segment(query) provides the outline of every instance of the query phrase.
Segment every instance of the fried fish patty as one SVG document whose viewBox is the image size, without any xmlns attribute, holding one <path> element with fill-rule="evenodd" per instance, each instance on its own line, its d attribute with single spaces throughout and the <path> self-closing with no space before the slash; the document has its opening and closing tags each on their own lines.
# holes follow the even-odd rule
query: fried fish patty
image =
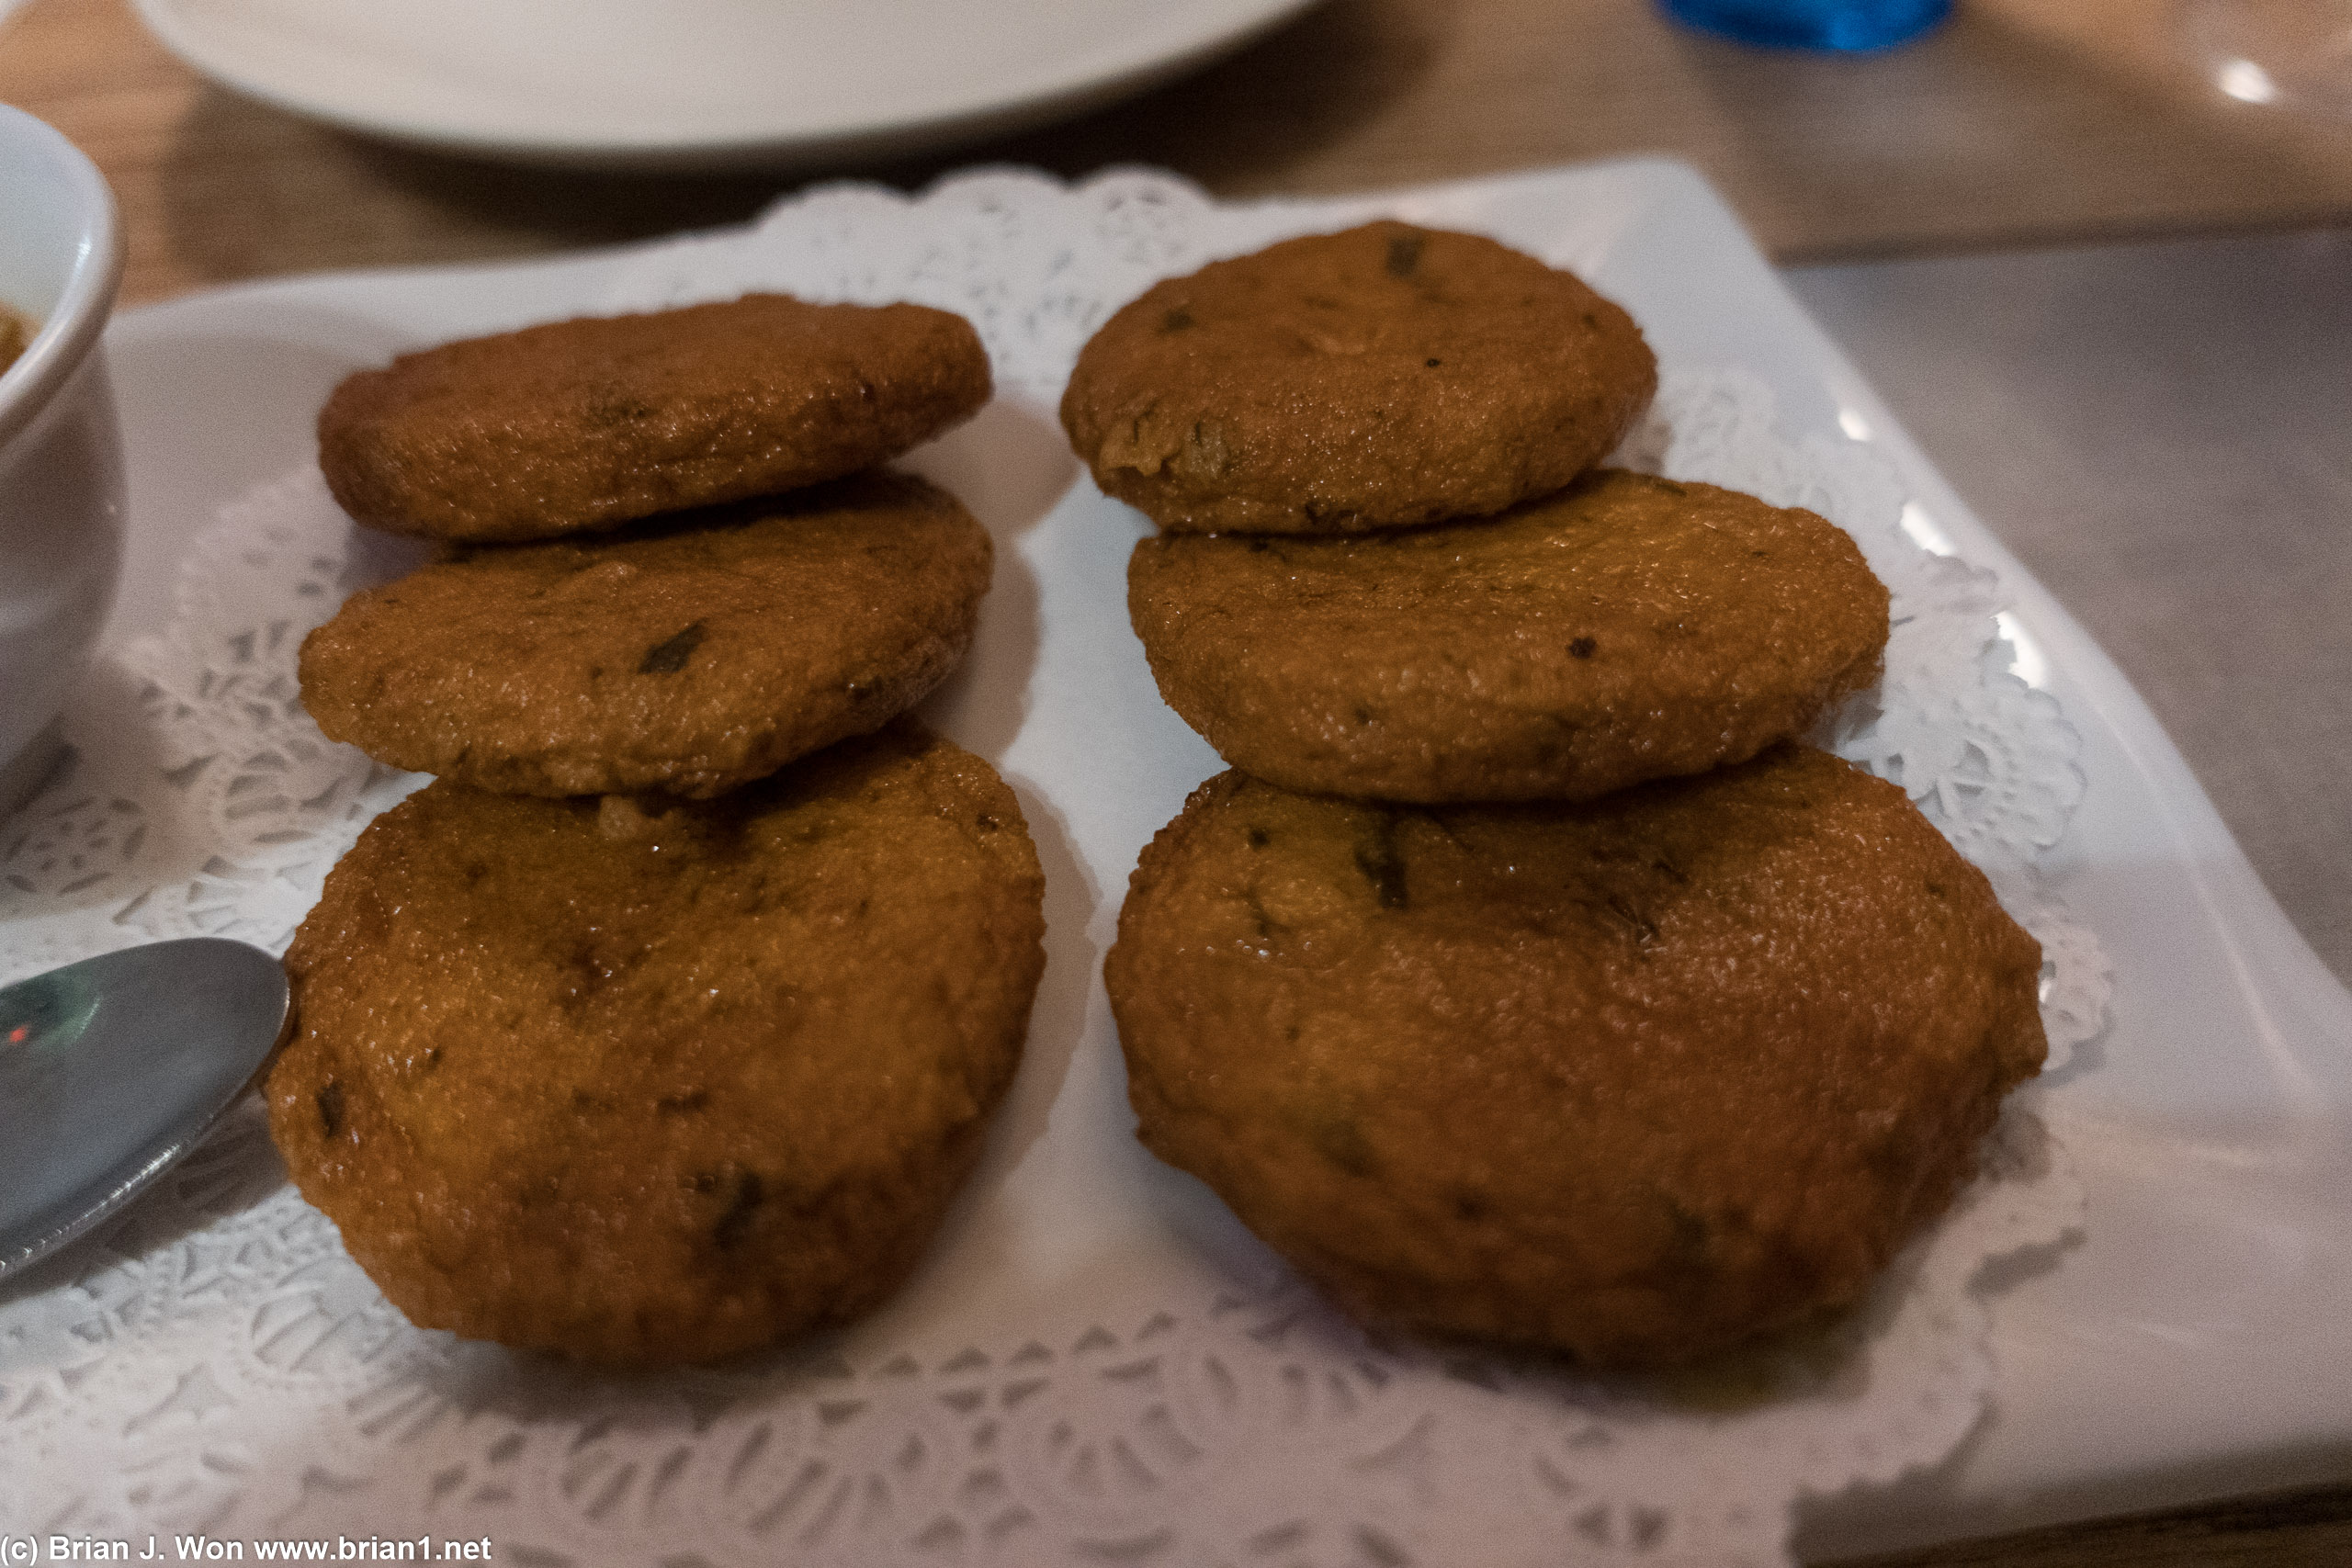
<svg viewBox="0 0 2352 1568">
<path fill-rule="evenodd" d="M 1785 748 L 1703 777 L 1642 785 L 1585 805 L 1406 809 L 1296 795 L 1232 772 L 1207 782 L 1141 856 L 1105 968 L 1144 1143 L 1215 1188 L 1242 1221 L 1355 1314 L 1422 1329 L 1553 1348 L 1601 1366 L 1683 1361 L 1856 1301 L 1903 1241 L 1950 1202 L 2009 1088 L 2038 1071 L 2046 1047 L 2037 1008 L 2039 948 L 1900 790 L 1810 749 Z"/>
<path fill-rule="evenodd" d="M 728 790 L 846 736 L 872 731 L 919 700 L 955 667 L 967 648 L 993 562 L 989 536 L 953 497 L 915 477 L 878 472 L 713 513 L 690 513 L 623 535 L 486 549 L 431 566 L 354 598 L 304 641 L 299 663 L 302 700 L 324 732 L 394 766 L 450 776 L 497 792 L 548 795 L 655 791 L 702 798 Z"/>
<path fill-rule="evenodd" d="M 608 1366 L 706 1362 L 854 1316 L 903 1280 L 979 1153 L 987 1120 L 1013 1076 L 1042 961 L 1041 870 L 1014 795 L 982 761 L 902 723 L 723 799 L 650 812 L 627 798 L 559 801 L 497 795 L 439 781 L 377 819 L 336 869 L 287 954 L 297 1030 L 266 1085 L 273 1136 L 303 1195 L 334 1220 L 351 1254 L 413 1323 Z"/>
<path fill-rule="evenodd" d="M 991 395 L 990 367 L 976 332 L 961 316 L 917 305 L 816 305 L 781 295 L 750 294 L 738 300 L 646 314 L 571 320 L 430 348 L 344 380 L 318 420 L 321 468 L 335 498 L 356 521 L 395 533 L 466 542 L 526 540 L 613 526 L 641 516 L 781 491 L 842 476 L 887 460 L 972 415 Z"/>
<path fill-rule="evenodd" d="M 1061 404 L 1062 424 L 1102 490 L 1174 531 L 1354 532 L 1490 513 L 1558 488 L 1612 450 L 1656 391 L 1656 362 L 1630 316 L 1573 276 L 1486 238 L 1384 221 L 1334 234 L 1302 237 L 1157 285 L 1114 314 L 1080 352 Z"/>
<path fill-rule="evenodd" d="M 1702 772 L 1806 731 L 1832 705 L 1876 679 L 1888 631 L 1888 597 L 1849 536 L 1817 515 L 1717 488 L 1606 468 L 1496 519 L 1335 539 L 1162 536 L 1139 542 L 1129 569 L 1130 615 L 1166 701 L 1234 766 L 1295 790 L 1407 802 L 1587 799 L 1645 779 Z"/>
</svg>

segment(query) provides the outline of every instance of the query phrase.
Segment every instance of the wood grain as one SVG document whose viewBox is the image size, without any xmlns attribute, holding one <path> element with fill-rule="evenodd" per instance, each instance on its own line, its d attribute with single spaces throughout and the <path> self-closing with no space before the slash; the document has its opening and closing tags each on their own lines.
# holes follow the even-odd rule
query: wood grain
<svg viewBox="0 0 2352 1568">
<path fill-rule="evenodd" d="M 2352 1486 L 2333 1486 L 2266 1495 L 2222 1503 L 1946 1545 L 1914 1552 L 1842 1560 L 1836 1568 L 2343 1568 L 2352 1562 Z"/>
<path fill-rule="evenodd" d="M 1136 99 L 1059 126 L 926 160 L 842 171 L 911 188 L 964 162 L 1019 162 L 1073 177 L 1123 162 L 1165 165 L 1225 197 L 1351 191 L 1640 152 L 1666 152 L 1693 162 L 1724 191 L 1775 259 L 1821 259 L 2311 222 L 2352 217 L 2352 127 L 2236 104 L 2213 92 L 2174 48 L 2169 0 L 1963 0 L 1951 24 L 1905 50 L 1861 59 L 1748 51 L 1670 26 L 1644 0 L 1331 0 L 1222 63 Z M 36 0 L 0 27 L 0 97 L 52 122 L 90 153 L 114 184 L 127 216 L 131 252 L 124 298 L 134 303 L 237 279 L 324 268 L 520 256 L 741 220 L 811 173 L 693 178 L 531 172 L 379 145 L 300 120 L 205 84 L 160 49 L 119 0 Z"/>
</svg>

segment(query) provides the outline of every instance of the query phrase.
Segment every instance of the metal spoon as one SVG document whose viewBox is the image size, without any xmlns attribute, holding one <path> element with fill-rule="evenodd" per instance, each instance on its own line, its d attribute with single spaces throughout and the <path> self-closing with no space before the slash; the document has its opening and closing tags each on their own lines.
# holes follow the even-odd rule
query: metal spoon
<svg viewBox="0 0 2352 1568">
<path fill-rule="evenodd" d="M 288 988 L 279 961 L 239 942 L 200 937 L 131 948 L 68 965 L 0 989 L 0 1280 L 28 1266 L 111 1215 L 175 1163 L 238 1098 L 272 1055 L 288 1022 Z"/>
</svg>

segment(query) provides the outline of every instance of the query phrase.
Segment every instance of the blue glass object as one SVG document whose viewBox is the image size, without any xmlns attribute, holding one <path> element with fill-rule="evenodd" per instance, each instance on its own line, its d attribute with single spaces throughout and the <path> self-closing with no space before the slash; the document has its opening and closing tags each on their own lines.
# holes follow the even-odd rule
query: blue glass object
<svg viewBox="0 0 2352 1568">
<path fill-rule="evenodd" d="M 1890 47 L 1925 32 L 1949 15 L 1953 0 L 1660 0 L 1666 13 L 1686 25 L 1750 44 L 1862 52 Z"/>
</svg>

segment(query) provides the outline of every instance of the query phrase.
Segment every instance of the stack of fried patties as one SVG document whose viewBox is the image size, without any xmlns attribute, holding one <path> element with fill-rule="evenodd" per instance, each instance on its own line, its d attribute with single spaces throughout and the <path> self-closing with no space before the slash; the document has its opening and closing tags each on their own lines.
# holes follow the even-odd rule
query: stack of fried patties
<svg viewBox="0 0 2352 1568">
<path fill-rule="evenodd" d="M 1080 356 L 1061 413 L 1102 487 L 1158 522 L 1130 563 L 1130 613 L 1165 699 L 1235 766 L 1202 786 L 1142 854 L 1105 968 L 1144 1142 L 1217 1190 L 1242 1220 L 1356 1313 L 1423 1329 L 1560 1349 L 1594 1364 L 1649 1366 L 1704 1355 L 1848 1304 L 1968 1175 L 2004 1093 L 2041 1062 L 2037 947 L 1901 791 L 1794 739 L 1878 676 L 1889 601 L 1849 537 L 1822 518 L 1719 488 L 1599 468 L 1653 396 L 1655 364 L 1631 318 L 1571 276 L 1485 239 L 1389 223 L 1293 241 L 1159 285 L 1114 315 Z"/>
<path fill-rule="evenodd" d="M 301 696 L 326 734 L 437 780 L 370 824 L 288 952 L 298 1028 L 267 1083 L 274 1135 L 296 1179 L 390 1298 L 418 1324 L 611 1365 L 710 1360 L 870 1306 L 908 1274 L 965 1175 L 1016 1066 L 1042 959 L 1042 875 L 1015 797 L 987 764 L 900 717 L 963 658 L 992 568 L 989 536 L 951 495 L 877 465 L 974 413 L 991 390 L 985 352 L 961 317 L 910 305 L 868 308 L 755 296 L 659 314 L 568 321 L 429 350 L 345 381 L 320 416 L 322 466 L 337 498 L 363 525 L 444 542 L 441 559 L 351 600 L 302 646 Z"/>
</svg>

